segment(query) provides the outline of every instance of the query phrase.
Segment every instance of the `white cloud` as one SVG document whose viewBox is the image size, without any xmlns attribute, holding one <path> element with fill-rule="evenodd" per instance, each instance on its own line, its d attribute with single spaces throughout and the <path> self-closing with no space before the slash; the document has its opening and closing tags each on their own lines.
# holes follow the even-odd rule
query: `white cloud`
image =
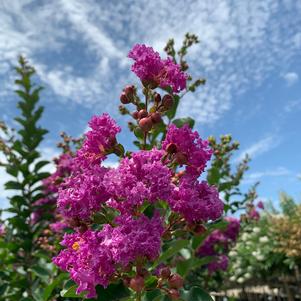
<svg viewBox="0 0 301 301">
<path fill-rule="evenodd" d="M 291 86 L 297 82 L 298 82 L 299 78 L 298 74 L 294 72 L 289 72 L 285 74 L 284 73 L 283 77 L 286 82 L 288 86 Z"/>
<path fill-rule="evenodd" d="M 273 177 L 286 176 L 292 173 L 286 168 L 284 167 L 279 167 L 273 170 L 268 170 L 257 172 L 253 172 L 246 175 L 244 180 L 247 181 L 253 181 L 258 180 L 264 177 Z"/>
<path fill-rule="evenodd" d="M 184 1 L 153 1 L 141 0 L 131 1 L 131 5 L 126 1 L 79 1 L 55 0 L 50 2 L 22 1 L 11 0 L 8 5 L 2 2 L 0 10 L 0 64 L 14 61 L 19 52 L 25 53 L 37 67 L 42 80 L 48 83 L 57 97 L 51 98 L 71 101 L 98 109 L 107 110 L 115 114 L 118 94 L 124 84 L 133 79 L 128 68 L 129 63 L 125 56 L 134 43 L 143 42 L 152 45 L 160 51 L 168 38 L 174 37 L 178 45 L 187 31 L 198 34 L 202 42 L 193 48 L 189 60 L 192 66 L 191 73 L 196 76 L 204 76 L 207 80 L 207 85 L 198 92 L 185 98 L 180 105 L 180 115 L 191 115 L 198 121 L 204 123 L 214 123 L 233 106 L 233 98 L 253 87 L 260 84 L 275 70 L 281 71 L 282 66 L 287 66 L 300 51 L 299 35 L 301 7 L 296 0 L 285 6 L 286 14 L 282 14 L 283 6 L 282 1 L 268 0 L 264 1 L 254 0 L 251 5 L 246 1 L 235 2 L 228 0 L 207 0 L 188 3 Z M 90 65 L 85 72 L 76 63 L 88 61 Z"/>
<path fill-rule="evenodd" d="M 265 153 L 278 146 L 280 142 L 280 138 L 274 135 L 272 135 L 264 138 L 256 142 L 248 147 L 242 151 L 241 152 L 239 156 L 235 159 L 235 163 L 240 161 L 247 155 L 252 159 L 264 153 Z"/>
<path fill-rule="evenodd" d="M 299 110 L 301 107 L 301 99 L 296 100 L 288 101 L 284 108 L 284 111 L 290 113 L 288 112 Z"/>
</svg>

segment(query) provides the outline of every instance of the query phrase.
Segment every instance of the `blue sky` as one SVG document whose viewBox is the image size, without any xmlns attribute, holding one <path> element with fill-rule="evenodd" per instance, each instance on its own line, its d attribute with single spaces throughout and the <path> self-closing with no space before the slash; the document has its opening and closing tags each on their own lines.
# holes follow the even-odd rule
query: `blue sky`
<svg viewBox="0 0 301 301">
<path fill-rule="evenodd" d="M 42 123 L 51 131 L 41 149 L 43 155 L 49 158 L 57 154 L 55 145 L 59 138 L 59 132 L 63 130 L 75 136 L 85 132 L 87 122 L 93 114 L 108 112 L 124 127 L 126 120 L 117 115 L 118 97 L 124 85 L 138 81 L 130 71 L 130 62 L 126 57 L 129 50 L 135 43 L 146 43 L 161 52 L 168 38 L 173 37 L 179 46 L 186 32 L 196 33 L 202 42 L 193 47 L 188 57 L 192 75 L 207 78 L 207 85 L 196 93 L 187 95 L 181 104 L 178 116 L 192 115 L 197 121 L 196 127 L 202 137 L 231 133 L 242 145 L 233 162 L 234 166 L 246 152 L 253 158 L 243 184 L 244 189 L 256 181 L 261 181 L 258 191 L 261 198 L 277 201 L 279 191 L 284 190 L 301 200 L 301 181 L 297 178 L 301 173 L 301 117 L 301 0 L 232 1 L 222 0 L 180 1 L 155 0 L 149 1 L 93 1 L 89 0 L 17 1 L 0 1 L 0 118 L 13 125 L 12 119 L 16 114 L 16 97 L 12 94 L 14 75 L 12 69 L 18 54 L 23 53 L 36 68 L 41 82 L 46 88 L 42 95 L 42 103 L 46 108 Z M 0 189 L 0 205 L 6 206 L 4 199 L 6 193 Z M 8 177 L 0 170 L 0 187 Z M 128 135 L 120 136 L 121 141 L 129 146 Z"/>
</svg>

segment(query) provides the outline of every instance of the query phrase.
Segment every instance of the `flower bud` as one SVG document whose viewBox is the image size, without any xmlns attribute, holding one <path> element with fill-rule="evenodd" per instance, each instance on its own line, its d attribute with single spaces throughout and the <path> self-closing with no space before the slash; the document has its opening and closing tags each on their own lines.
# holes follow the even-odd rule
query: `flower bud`
<svg viewBox="0 0 301 301">
<path fill-rule="evenodd" d="M 156 112 L 151 114 L 151 119 L 154 124 L 160 123 L 162 119 L 160 113 Z"/>
<path fill-rule="evenodd" d="M 171 143 L 167 145 L 166 151 L 167 153 L 172 154 L 177 152 L 177 148 L 176 144 L 172 143 Z"/>
<path fill-rule="evenodd" d="M 138 114 L 138 119 L 141 119 L 147 117 L 148 115 L 147 111 L 144 109 L 143 109 L 139 111 Z"/>
<path fill-rule="evenodd" d="M 143 86 L 150 89 L 154 89 L 158 87 L 159 83 L 157 81 L 153 80 L 143 80 L 142 82 Z"/>
<path fill-rule="evenodd" d="M 160 103 L 161 101 L 161 95 L 159 93 L 155 93 L 154 98 L 154 102 L 156 103 Z"/>
<path fill-rule="evenodd" d="M 168 279 L 168 283 L 169 287 L 174 289 L 178 289 L 182 287 L 183 287 L 184 283 L 184 282 L 183 278 L 178 274 L 176 273 L 174 274 Z"/>
<path fill-rule="evenodd" d="M 163 107 L 164 105 L 165 110 L 169 110 L 173 105 L 173 97 L 170 95 L 168 94 L 164 96 L 162 101 Z"/>
<path fill-rule="evenodd" d="M 143 118 L 139 121 L 139 125 L 141 129 L 145 132 L 147 132 L 151 130 L 153 124 L 151 118 L 149 117 L 145 117 L 147 118 Z"/>
<path fill-rule="evenodd" d="M 202 234 L 207 231 L 207 229 L 204 225 L 200 224 L 198 225 L 196 225 L 194 229 L 194 232 L 197 234 Z"/>
<path fill-rule="evenodd" d="M 134 99 L 135 89 L 136 88 L 132 85 L 128 85 L 124 88 L 123 92 L 124 91 L 128 99 L 131 101 Z"/>
<path fill-rule="evenodd" d="M 136 277 L 131 279 L 130 282 L 130 288 L 137 292 L 141 292 L 143 289 L 145 284 L 144 282 L 144 278 L 140 276 L 136 276 Z"/>
<path fill-rule="evenodd" d="M 171 274 L 170 268 L 168 267 L 163 267 L 160 271 L 160 276 L 165 279 L 169 278 Z"/>
<path fill-rule="evenodd" d="M 125 104 L 129 104 L 130 102 L 130 101 L 127 97 L 127 96 L 125 92 L 122 92 L 120 96 L 120 99 L 121 103 Z"/>
<path fill-rule="evenodd" d="M 132 116 L 134 119 L 138 119 L 139 117 L 139 112 L 138 111 L 134 111 L 132 114 Z"/>
<path fill-rule="evenodd" d="M 178 300 L 180 298 L 180 294 L 178 290 L 174 289 L 170 289 L 168 292 L 169 297 L 173 300 Z"/>
<path fill-rule="evenodd" d="M 179 153 L 176 153 L 175 157 L 175 161 L 180 165 L 186 164 L 188 159 L 187 160 L 187 156 L 183 153 L 181 152 L 177 152 Z"/>
</svg>

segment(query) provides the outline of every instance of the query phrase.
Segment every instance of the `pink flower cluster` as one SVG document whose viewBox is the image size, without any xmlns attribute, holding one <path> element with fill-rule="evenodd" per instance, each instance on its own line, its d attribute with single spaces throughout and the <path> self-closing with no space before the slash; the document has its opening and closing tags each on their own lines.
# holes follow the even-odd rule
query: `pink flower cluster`
<svg viewBox="0 0 301 301">
<path fill-rule="evenodd" d="M 5 232 L 6 232 L 4 224 L 1 224 L 0 227 L 0 237 L 3 236 L 4 236 Z"/>
<path fill-rule="evenodd" d="M 136 44 L 130 52 L 129 51 L 128 57 L 133 59 L 135 62 L 132 66 L 132 71 L 144 82 L 149 82 L 158 86 L 162 88 L 171 87 L 173 92 L 177 93 L 186 88 L 186 81 L 188 76 L 181 70 L 179 65 L 174 63 L 172 59 L 168 58 L 164 60 L 162 60 L 158 52 L 155 52 L 152 47 L 148 47 L 143 44 Z"/>
<path fill-rule="evenodd" d="M 89 123 L 91 130 L 86 133 L 84 142 L 81 149 L 78 152 L 78 157 L 85 160 L 89 163 L 96 164 L 101 162 L 106 158 L 106 154 L 110 152 L 116 143 L 116 135 L 121 131 L 120 127 L 116 125 L 115 121 L 107 114 L 103 114 L 102 116 L 93 116 Z"/>
<path fill-rule="evenodd" d="M 55 160 L 56 166 L 56 171 L 47 178 L 43 180 L 44 191 L 46 194 L 55 193 L 58 191 L 58 187 L 60 182 L 62 182 L 65 177 L 69 176 L 73 169 L 73 159 L 71 155 L 66 153 L 63 153 L 59 158 Z"/>
<path fill-rule="evenodd" d="M 58 197 L 57 204 L 61 214 L 67 218 L 77 218 L 87 220 L 91 215 L 91 213 L 98 211 L 103 203 L 107 201 L 109 197 L 103 183 L 103 179 L 107 171 L 106 168 L 95 165 L 88 165 L 85 167 L 79 167 L 79 169 L 73 172 L 72 176 L 68 177 L 61 186 Z"/>
<path fill-rule="evenodd" d="M 54 263 L 62 269 L 69 272 L 73 280 L 79 284 L 77 291 L 78 294 L 84 291 L 89 291 L 88 298 L 92 298 L 96 296 L 95 286 L 98 284 L 107 287 L 113 275 L 118 269 L 125 268 L 140 258 L 146 257 L 150 260 L 155 259 L 159 254 L 161 243 L 161 236 L 163 232 L 161 217 L 157 214 L 151 219 L 143 215 L 136 220 L 130 216 L 121 216 L 116 219 L 117 226 L 105 225 L 102 230 L 98 231 L 88 230 L 82 233 L 65 234 L 62 244 L 66 249 L 62 250 L 58 256 L 53 259 Z"/>
<path fill-rule="evenodd" d="M 175 187 L 169 200 L 169 204 L 172 210 L 179 213 L 183 215 L 188 222 L 206 222 L 209 220 L 216 220 L 222 215 L 224 206 L 222 201 L 219 198 L 219 194 L 215 187 L 209 186 L 207 182 L 204 181 L 200 182 L 190 175 L 189 174 L 183 176 L 179 181 L 179 185 Z"/>
<path fill-rule="evenodd" d="M 259 213 L 258 209 L 264 209 L 264 205 L 262 201 L 259 201 L 256 206 L 252 203 L 248 205 L 247 216 L 250 220 L 254 220 L 257 221 L 260 219 L 260 211 Z"/>
<path fill-rule="evenodd" d="M 89 124 L 91 129 L 86 135 L 82 146 L 72 160 L 72 172 L 60 185 L 57 202 L 58 210 L 74 229 L 74 234 L 66 234 L 62 243 L 65 248 L 54 259 L 55 264 L 64 270 L 69 272 L 73 280 L 79 285 L 76 292 L 89 291 L 89 297 L 95 297 L 95 285 L 101 285 L 106 287 L 114 277 L 119 275 L 127 268 L 142 262 L 154 261 L 160 254 L 163 233 L 168 229 L 164 215 L 167 210 L 162 210 L 162 201 L 167 209 L 173 211 L 180 222 L 184 218 L 188 224 L 195 223 L 201 223 L 220 218 L 223 211 L 223 204 L 215 187 L 210 187 L 206 181 L 199 182 L 198 178 L 203 171 L 211 155 L 211 151 L 208 146 L 208 142 L 201 140 L 198 134 L 186 126 L 179 128 L 172 126 L 168 128 L 166 138 L 163 142 L 162 149 L 141 150 L 121 158 L 119 164 L 116 168 L 104 168 L 100 163 L 105 159 L 107 154 L 112 153 L 117 145 L 116 136 L 120 129 L 113 120 L 106 114 L 99 116 L 94 116 Z M 180 178 L 176 173 L 176 168 L 185 165 L 185 174 Z M 94 223 L 98 214 L 105 218 L 101 225 Z M 181 162 L 176 162 L 179 154 L 188 159 Z M 146 213 L 146 208 L 150 208 L 151 213 Z M 168 148 L 172 144 L 173 152 Z M 61 228 L 58 223 L 54 228 Z"/>
<path fill-rule="evenodd" d="M 118 209 L 121 213 L 130 212 L 135 208 L 142 205 L 145 200 L 151 203 L 153 203 L 159 200 L 167 200 L 173 188 L 171 181 L 172 173 L 170 169 L 162 163 L 162 159 L 164 152 L 156 149 L 149 151 L 142 151 L 135 153 L 133 153 L 131 158 L 124 158 L 116 169 L 111 169 L 106 175 L 104 181 L 104 185 L 111 197 L 110 201 L 107 203 L 112 207 Z"/>
<path fill-rule="evenodd" d="M 118 167 L 109 169 L 102 167 L 97 163 L 103 160 L 107 149 L 116 143 L 116 134 L 120 131 L 114 121 L 106 115 L 94 117 L 90 123 L 92 129 L 87 135 L 82 147 L 73 160 L 73 166 L 71 176 L 65 179 L 60 188 L 57 202 L 60 212 L 64 218 L 78 220 L 89 223 L 93 214 L 101 210 L 101 205 L 111 210 L 116 210 L 116 217 L 112 224 L 105 224 L 101 230 L 87 230 L 66 235 L 62 244 L 66 247 L 53 261 L 64 270 L 70 272 L 72 279 L 79 284 L 77 292 L 88 290 L 90 297 L 95 296 L 95 291 L 94 287 L 98 284 L 107 286 L 111 278 L 118 269 L 134 263 L 139 258 L 144 258 L 151 261 L 159 256 L 164 228 L 162 219 L 157 211 L 151 219 L 145 216 L 140 210 L 145 202 L 155 205 L 157 201 L 165 201 L 173 211 L 184 217 L 188 223 L 204 222 L 217 219 L 222 215 L 223 203 L 219 198 L 217 190 L 204 182 L 200 182 L 196 179 L 204 169 L 207 162 L 210 158 L 211 152 L 206 141 L 202 141 L 196 132 L 192 132 L 188 127 L 177 128 L 173 126 L 169 127 L 162 150 L 139 151 L 121 159 Z M 187 155 L 186 174 L 176 181 L 173 169 L 169 166 L 172 158 L 166 159 L 167 154 L 166 147 L 170 142 L 176 146 L 177 152 Z M 111 139 L 102 136 L 107 134 Z M 76 232 L 81 230 L 75 227 Z"/>
<path fill-rule="evenodd" d="M 226 255 L 228 251 L 231 244 L 235 242 L 238 236 L 240 228 L 240 222 L 238 219 L 231 217 L 226 217 L 225 219 L 228 223 L 226 230 L 216 230 L 211 233 L 205 240 L 198 250 L 198 254 L 200 257 L 207 256 L 211 256 L 215 259 L 207 265 L 209 273 L 212 273 L 218 270 L 226 270 L 228 266 L 228 258 Z"/>
<path fill-rule="evenodd" d="M 194 175 L 199 176 L 206 166 L 206 164 L 210 159 L 213 151 L 209 148 L 209 144 L 207 140 L 202 140 L 199 136 L 197 131 L 192 131 L 187 124 L 179 129 L 173 124 L 169 126 L 166 137 L 162 144 L 162 149 L 167 150 L 170 145 L 175 145 L 176 149 L 174 152 L 174 158 L 176 161 L 178 157 L 184 158 L 184 163 L 186 160 L 187 168 L 187 172 Z"/>
</svg>

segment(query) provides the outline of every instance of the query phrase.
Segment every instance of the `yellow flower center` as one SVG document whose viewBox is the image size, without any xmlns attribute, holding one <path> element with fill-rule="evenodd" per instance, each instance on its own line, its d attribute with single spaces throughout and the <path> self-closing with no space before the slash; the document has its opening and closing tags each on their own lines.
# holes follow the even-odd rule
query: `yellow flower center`
<svg viewBox="0 0 301 301">
<path fill-rule="evenodd" d="M 72 245 L 72 249 L 76 251 L 79 250 L 80 246 L 78 242 L 76 242 Z"/>
</svg>

